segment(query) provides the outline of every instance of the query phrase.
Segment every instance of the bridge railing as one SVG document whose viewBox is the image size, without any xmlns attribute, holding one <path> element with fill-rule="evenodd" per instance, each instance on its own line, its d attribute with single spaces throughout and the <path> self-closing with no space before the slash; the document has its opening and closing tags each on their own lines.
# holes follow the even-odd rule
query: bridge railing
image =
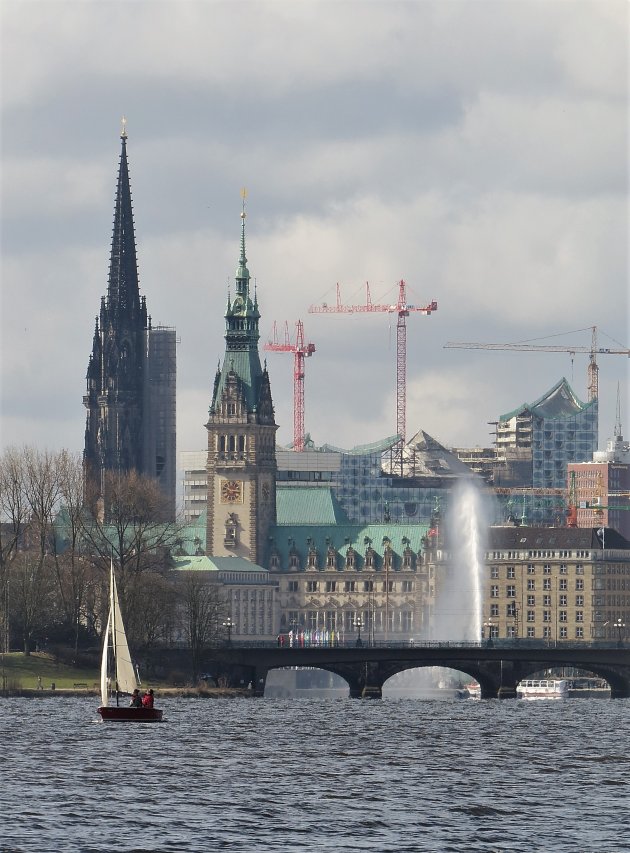
<svg viewBox="0 0 630 853">
<path fill-rule="evenodd" d="M 553 640 L 531 639 L 525 638 L 501 639 L 494 639 L 477 642 L 445 641 L 364 641 L 348 640 L 331 643 L 321 642 L 312 642 L 300 644 L 283 644 L 270 640 L 237 640 L 223 641 L 213 648 L 233 649 L 258 648 L 279 648 L 288 653 L 307 649 L 342 648 L 387 648 L 394 649 L 433 648 L 524 649 L 606 649 L 619 648 L 619 642 L 602 640 L 590 641 Z"/>
</svg>

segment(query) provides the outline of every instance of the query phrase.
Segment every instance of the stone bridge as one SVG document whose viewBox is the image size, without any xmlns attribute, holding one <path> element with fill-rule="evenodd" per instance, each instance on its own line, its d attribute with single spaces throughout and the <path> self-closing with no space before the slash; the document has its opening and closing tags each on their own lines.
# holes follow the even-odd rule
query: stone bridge
<svg viewBox="0 0 630 853">
<path fill-rule="evenodd" d="M 268 672 L 273 669 L 288 667 L 314 667 L 337 674 L 348 682 L 351 698 L 381 698 L 383 685 L 392 675 L 409 669 L 423 667 L 444 667 L 464 672 L 480 684 L 482 698 L 515 698 L 518 683 L 534 673 L 550 668 L 571 667 L 587 670 L 608 682 L 611 688 L 611 698 L 630 698 L 630 650 L 620 646 L 564 644 L 534 646 L 520 640 L 508 645 L 495 641 L 487 644 L 460 644 L 448 643 L 405 646 L 381 645 L 342 647 L 313 646 L 304 648 L 238 644 L 230 644 L 211 650 L 206 659 L 215 672 L 224 674 L 233 681 L 241 680 L 251 684 L 257 696 L 263 696 Z"/>
</svg>

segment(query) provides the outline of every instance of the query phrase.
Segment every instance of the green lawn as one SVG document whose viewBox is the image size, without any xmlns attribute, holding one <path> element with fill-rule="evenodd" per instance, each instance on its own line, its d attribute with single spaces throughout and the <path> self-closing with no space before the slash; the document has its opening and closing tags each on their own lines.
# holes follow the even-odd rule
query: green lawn
<svg viewBox="0 0 630 853">
<path fill-rule="evenodd" d="M 79 668 L 55 662 L 52 656 L 42 653 L 33 653 L 27 656 L 20 652 L 11 652 L 0 656 L 0 666 L 1 672 L 6 678 L 7 688 L 12 689 L 37 689 L 39 685 L 37 678 L 41 678 L 41 686 L 45 689 L 50 689 L 53 682 L 58 689 L 72 689 L 75 684 L 87 684 L 88 688 L 93 688 L 100 680 L 100 673 L 97 668 L 91 669 Z"/>
</svg>

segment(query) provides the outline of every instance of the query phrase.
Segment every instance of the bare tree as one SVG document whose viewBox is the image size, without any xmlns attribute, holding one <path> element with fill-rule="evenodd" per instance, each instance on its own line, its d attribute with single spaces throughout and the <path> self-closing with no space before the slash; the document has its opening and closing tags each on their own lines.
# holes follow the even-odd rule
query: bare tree
<svg viewBox="0 0 630 853">
<path fill-rule="evenodd" d="M 26 498 L 30 512 L 28 527 L 28 549 L 37 552 L 41 560 L 54 548 L 54 527 L 55 517 L 60 504 L 61 490 L 59 455 L 48 451 L 41 451 L 31 447 L 25 447 L 23 451 L 25 480 L 24 484 Z"/>
<path fill-rule="evenodd" d="M 0 457 L 0 615 L 2 636 L 0 643 L 3 652 L 9 650 L 9 565 L 16 555 L 21 542 L 23 541 L 30 513 L 25 491 L 25 476 L 23 455 L 15 446 L 5 450 Z"/>
<path fill-rule="evenodd" d="M 169 640 L 175 615 L 176 601 L 176 590 L 172 577 L 152 571 L 144 571 L 131 576 L 127 589 L 125 620 L 129 642 L 136 648 L 143 647 L 147 649 Z"/>
<path fill-rule="evenodd" d="M 61 495 L 61 506 L 55 522 L 54 550 L 54 567 L 60 608 L 63 614 L 64 621 L 73 637 L 75 656 L 78 651 L 79 640 L 81 629 L 89 630 L 94 622 L 89 619 L 88 602 L 88 595 L 99 579 L 95 573 L 95 569 L 85 552 L 82 535 L 85 514 L 84 501 L 84 483 L 83 464 L 80 455 L 62 451 L 57 458 Z"/>
<path fill-rule="evenodd" d="M 53 581 L 52 561 L 49 556 L 42 557 L 35 551 L 19 553 L 11 563 L 9 573 L 10 595 L 10 611 L 14 633 L 21 635 L 24 654 L 30 655 L 36 635 L 43 632 L 51 620 Z"/>
<path fill-rule="evenodd" d="M 204 650 L 216 643 L 221 633 L 221 625 L 226 612 L 226 605 L 221 595 L 220 586 L 205 573 L 189 571 L 181 573 L 180 586 L 180 599 L 182 603 L 182 611 L 184 630 L 190 650 L 193 683 L 197 683 L 200 673 L 199 669 Z"/>
<path fill-rule="evenodd" d="M 30 518 L 30 512 L 25 489 L 25 473 L 24 454 L 14 446 L 5 450 L 0 457 L 0 571 L 8 564 L 17 551 L 20 542 L 24 535 L 27 524 Z"/>
<path fill-rule="evenodd" d="M 181 525 L 160 521 L 164 516 L 164 497 L 156 481 L 132 471 L 128 473 L 106 472 L 104 480 L 105 503 L 92 496 L 87 496 L 86 505 L 97 509 L 83 517 L 82 536 L 94 560 L 104 569 L 112 558 L 116 564 L 118 589 L 124 603 L 132 576 L 144 571 L 166 571 L 167 557 L 179 534 Z"/>
<path fill-rule="evenodd" d="M 2 552 L 2 579 L 5 616 L 14 615 L 23 638 L 25 654 L 30 654 L 32 634 L 42 623 L 46 609 L 50 604 L 51 553 L 54 549 L 54 523 L 60 497 L 58 454 L 26 446 L 20 449 L 11 448 L 3 454 L 0 502 L 4 519 L 4 536 Z M 8 622 L 5 631 L 8 635 Z"/>
</svg>

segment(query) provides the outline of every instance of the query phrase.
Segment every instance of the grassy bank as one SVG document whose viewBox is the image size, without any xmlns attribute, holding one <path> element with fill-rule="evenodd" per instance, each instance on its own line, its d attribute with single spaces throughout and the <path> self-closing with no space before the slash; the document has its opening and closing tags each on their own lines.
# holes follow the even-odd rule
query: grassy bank
<svg viewBox="0 0 630 853">
<path fill-rule="evenodd" d="M 6 686 L 10 690 L 49 688 L 54 684 L 57 689 L 73 689 L 79 684 L 92 688 L 98 685 L 100 674 L 97 669 L 87 669 L 69 665 L 56 661 L 52 656 L 45 653 L 33 653 L 27 656 L 20 652 L 11 652 L 0 656 L 0 668 L 4 677 Z"/>
<path fill-rule="evenodd" d="M 33 653 L 27 656 L 20 652 L 11 652 L 0 656 L 0 674 L 3 678 L 0 682 L 0 690 L 6 690 L 11 695 L 27 695 L 32 691 L 41 696 L 51 695 L 52 684 L 57 695 L 78 694 L 90 693 L 97 695 L 100 690 L 100 671 L 96 668 L 88 669 L 65 664 L 55 660 L 53 656 L 46 653 Z M 143 678 L 143 687 L 153 686 L 159 694 L 164 696 L 197 697 L 210 697 L 250 695 L 248 690 L 225 688 L 215 688 L 202 685 L 198 688 L 188 687 L 174 687 L 166 681 L 152 680 L 146 683 Z"/>
</svg>

